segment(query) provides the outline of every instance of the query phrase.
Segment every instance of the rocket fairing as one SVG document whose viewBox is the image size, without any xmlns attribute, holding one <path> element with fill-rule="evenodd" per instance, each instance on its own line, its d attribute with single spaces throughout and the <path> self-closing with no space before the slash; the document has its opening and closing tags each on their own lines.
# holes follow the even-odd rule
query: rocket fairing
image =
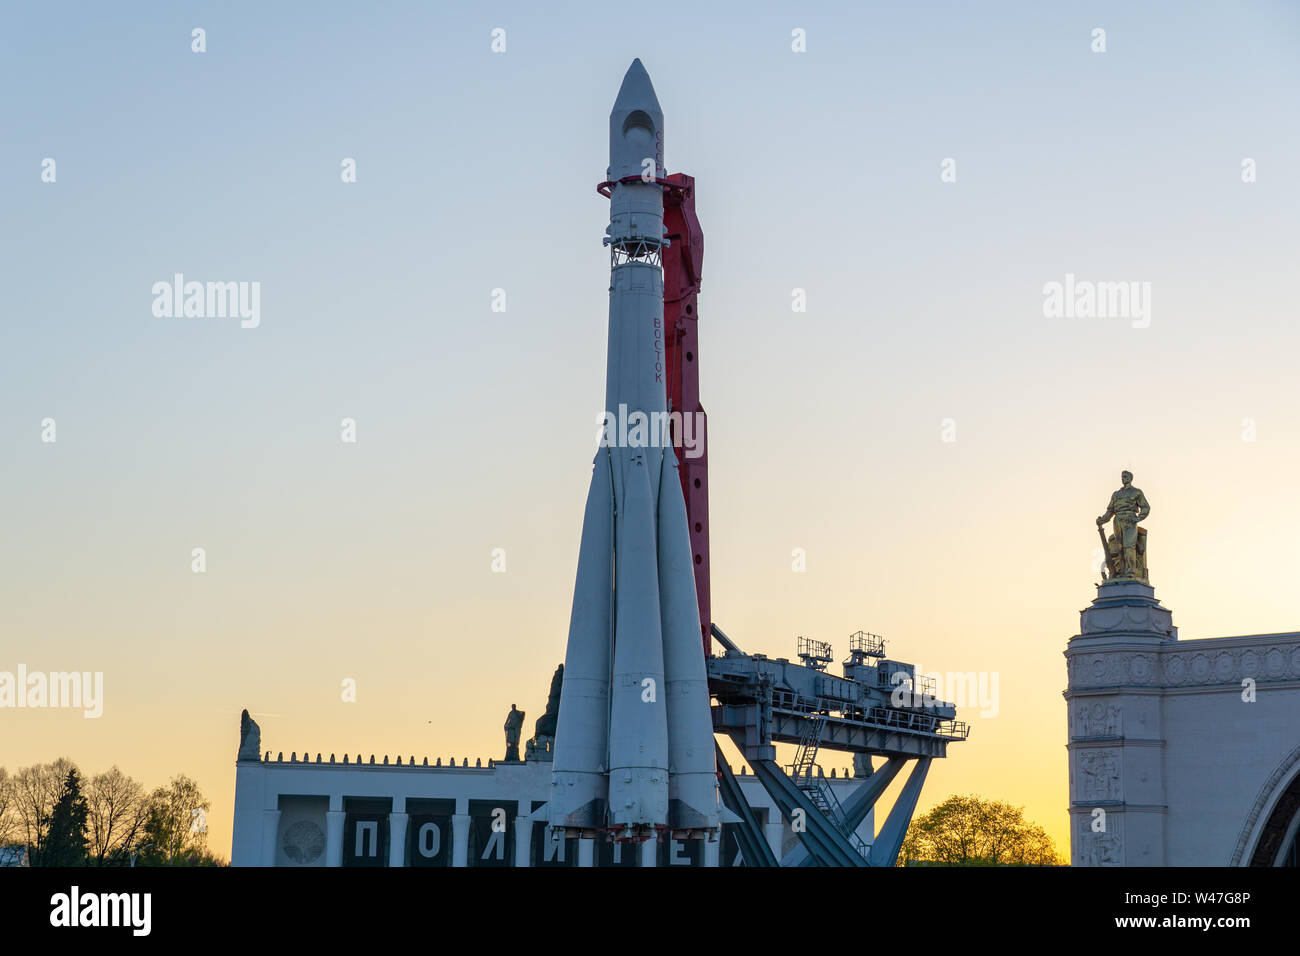
<svg viewBox="0 0 1300 956">
<path fill-rule="evenodd" d="M 604 242 L 612 248 L 606 388 L 606 416 L 643 414 L 651 429 L 631 429 L 620 441 L 609 431 L 595 457 L 584 517 L 554 749 L 550 818 L 552 826 L 571 835 L 610 831 L 618 839 L 642 840 L 666 830 L 685 837 L 711 837 L 719 829 L 719 807 L 712 726 L 688 525 L 675 452 L 667 434 L 663 305 L 663 116 L 648 74 L 637 59 L 625 76 L 610 117 L 610 221 Z"/>
</svg>

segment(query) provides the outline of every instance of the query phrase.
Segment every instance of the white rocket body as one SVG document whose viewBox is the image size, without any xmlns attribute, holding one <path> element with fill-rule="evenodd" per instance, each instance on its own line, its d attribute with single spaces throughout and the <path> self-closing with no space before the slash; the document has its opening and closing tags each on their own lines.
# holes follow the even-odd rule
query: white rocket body
<svg viewBox="0 0 1300 956">
<path fill-rule="evenodd" d="M 625 77 L 610 118 L 611 212 L 606 242 L 612 249 L 606 392 L 607 435 L 596 455 L 584 519 L 555 743 L 550 813 L 552 826 L 570 832 L 612 831 L 618 839 L 642 839 L 667 829 L 684 836 L 707 836 L 718 829 L 718 798 L 711 719 L 686 512 L 667 424 L 661 248 L 663 239 L 663 117 L 647 73 L 637 59 Z"/>
</svg>

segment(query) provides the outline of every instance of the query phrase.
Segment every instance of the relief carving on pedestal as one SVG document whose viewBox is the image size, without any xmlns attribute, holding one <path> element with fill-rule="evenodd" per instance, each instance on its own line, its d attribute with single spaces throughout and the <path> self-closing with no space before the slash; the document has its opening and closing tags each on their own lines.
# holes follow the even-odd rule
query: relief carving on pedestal
<svg viewBox="0 0 1300 956">
<path fill-rule="evenodd" d="M 1123 865 L 1123 843 L 1120 834 L 1113 832 L 1093 832 L 1090 818 L 1084 817 L 1080 832 L 1076 865 L 1098 867 Z"/>
<path fill-rule="evenodd" d="M 1127 672 L 1134 681 L 1142 683 L 1154 683 L 1155 661 L 1151 655 L 1137 654 L 1126 657 Z"/>
<path fill-rule="evenodd" d="M 1109 705 L 1097 702 L 1080 706 L 1077 721 L 1078 737 L 1119 736 L 1121 732 L 1121 709 L 1116 705 Z"/>
<path fill-rule="evenodd" d="M 1098 800 L 1108 801 L 1121 799 L 1120 782 L 1120 759 L 1118 750 L 1104 749 L 1089 749 L 1078 751 L 1078 767 L 1079 771 L 1077 797 L 1085 801 Z"/>
</svg>

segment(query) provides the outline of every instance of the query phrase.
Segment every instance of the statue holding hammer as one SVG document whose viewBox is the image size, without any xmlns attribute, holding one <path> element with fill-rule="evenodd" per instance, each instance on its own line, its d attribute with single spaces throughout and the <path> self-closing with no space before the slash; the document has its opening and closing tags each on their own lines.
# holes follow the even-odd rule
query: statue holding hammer
<svg viewBox="0 0 1300 956">
<path fill-rule="evenodd" d="M 1106 513 L 1097 518 L 1096 522 L 1105 552 L 1109 579 L 1133 580 L 1148 584 L 1146 558 L 1146 529 L 1138 527 L 1138 523 L 1149 516 L 1151 508 L 1142 491 L 1132 485 L 1133 474 L 1126 470 L 1121 475 L 1122 487 L 1112 494 Z M 1113 516 L 1113 533 L 1108 541 L 1101 527 Z"/>
</svg>

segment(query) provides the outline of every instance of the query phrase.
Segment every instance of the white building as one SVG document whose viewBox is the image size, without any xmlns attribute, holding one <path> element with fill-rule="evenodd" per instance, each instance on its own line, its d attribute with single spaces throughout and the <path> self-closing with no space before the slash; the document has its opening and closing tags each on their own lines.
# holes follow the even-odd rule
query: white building
<svg viewBox="0 0 1300 956">
<path fill-rule="evenodd" d="M 1081 630 L 1067 645 L 1067 699 L 1072 863 L 1079 866 L 1297 866 L 1297 827 L 1300 823 L 1300 632 L 1180 641 L 1169 610 L 1160 605 L 1151 586 L 1126 579 L 1099 584 L 1097 598 L 1081 614 Z"/>
<path fill-rule="evenodd" d="M 334 758 L 256 755 L 257 741 L 241 749 L 237 767 L 232 866 L 318 866 L 737 866 L 738 848 L 729 824 L 718 842 L 666 840 L 626 846 L 592 840 L 551 840 L 545 805 L 551 786 L 551 763 L 544 759 L 481 765 L 402 762 L 342 762 Z M 738 775 L 738 780 L 778 859 L 798 840 L 783 823 L 772 800 L 753 775 Z M 841 800 L 863 781 L 837 775 L 827 781 Z M 869 845 L 874 827 L 874 814 L 869 814 L 856 832 Z"/>
</svg>

